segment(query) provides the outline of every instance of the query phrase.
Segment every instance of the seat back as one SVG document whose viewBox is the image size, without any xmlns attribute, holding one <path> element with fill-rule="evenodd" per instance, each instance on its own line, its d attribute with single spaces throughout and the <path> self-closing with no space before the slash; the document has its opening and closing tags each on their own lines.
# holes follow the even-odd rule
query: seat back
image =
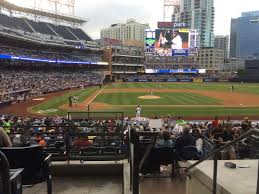
<svg viewBox="0 0 259 194">
<path fill-rule="evenodd" d="M 108 155 L 115 156 L 119 154 L 119 149 L 120 151 L 119 147 L 111 146 L 104 146 L 106 147 L 102 147 L 101 151 L 103 155 Z"/>
<path fill-rule="evenodd" d="M 166 148 L 168 147 L 162 148 L 155 148 L 153 147 L 149 155 L 145 161 L 141 170 L 142 173 L 149 173 L 160 172 L 160 165 L 163 165 L 174 164 L 177 158 L 175 152 L 173 148 Z M 140 155 L 141 159 L 143 156 L 144 155 Z"/>
<path fill-rule="evenodd" d="M 152 154 L 154 154 L 153 157 L 159 161 L 160 165 L 163 165 L 172 164 L 172 162 L 176 159 L 175 154 L 175 152 L 173 148 L 169 148 L 165 147 L 167 148 L 156 148 L 154 149 Z"/>
<path fill-rule="evenodd" d="M 183 148 L 181 154 L 180 152 L 180 157 L 185 160 L 197 160 L 198 158 L 198 152 L 196 147 L 194 146 L 187 146 Z"/>
<path fill-rule="evenodd" d="M 10 166 L 11 169 L 15 169 L 22 168 L 24 169 L 22 180 L 23 184 L 32 184 L 44 181 L 45 180 L 44 175 L 43 169 L 44 165 L 44 155 L 42 147 L 37 145 L 37 146 L 22 147 L 2 148 L 1 149 L 1 150 L 6 156 L 9 162 Z"/>
<path fill-rule="evenodd" d="M 101 148 L 92 146 L 89 146 L 81 148 L 81 154 L 79 155 L 84 156 L 95 156 L 99 155 L 100 151 L 100 149 Z"/>
</svg>

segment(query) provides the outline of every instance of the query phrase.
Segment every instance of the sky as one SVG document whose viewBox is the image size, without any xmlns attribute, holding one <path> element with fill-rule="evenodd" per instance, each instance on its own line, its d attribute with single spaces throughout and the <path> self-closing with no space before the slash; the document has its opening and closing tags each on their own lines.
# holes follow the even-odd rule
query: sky
<svg viewBox="0 0 259 194">
<path fill-rule="evenodd" d="M 75 15 L 82 17 L 87 19 L 89 21 L 82 27 L 91 37 L 95 39 L 99 38 L 101 29 L 108 27 L 112 24 L 117 23 L 125 23 L 126 19 L 132 18 L 136 19 L 139 23 L 150 23 L 151 28 L 155 28 L 157 21 L 163 21 L 163 0 L 95 0 L 76 0 L 75 7 Z M 214 0 L 215 8 L 215 35 L 228 35 L 230 32 L 230 24 L 231 18 L 235 18 L 240 16 L 242 12 L 259 10 L 259 0 Z M 33 5 L 33 0 L 7 0 L 18 5 L 30 7 L 34 6 Z M 41 3 L 41 9 L 47 9 L 51 6 L 45 3 Z M 43 2 L 45 0 L 40 0 Z"/>
</svg>

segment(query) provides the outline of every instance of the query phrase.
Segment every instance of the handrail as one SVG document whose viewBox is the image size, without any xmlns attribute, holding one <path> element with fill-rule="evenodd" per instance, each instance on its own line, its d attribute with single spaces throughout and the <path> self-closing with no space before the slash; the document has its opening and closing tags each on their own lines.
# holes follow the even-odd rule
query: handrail
<svg viewBox="0 0 259 194">
<path fill-rule="evenodd" d="M 209 158 L 210 158 L 221 151 L 233 145 L 250 136 L 254 134 L 259 134 L 259 129 L 250 129 L 249 131 L 245 133 L 241 136 L 229 143 L 224 145 L 217 149 L 213 151 L 206 156 L 200 160 L 196 162 L 190 166 L 185 169 L 185 172 L 188 173 L 188 171 L 195 167 L 199 164 L 208 159 Z"/>
<path fill-rule="evenodd" d="M 209 138 L 204 135 L 201 136 L 202 140 L 209 142 L 208 143 L 213 145 L 214 144 Z"/>
<path fill-rule="evenodd" d="M 0 173 L 4 176 L 2 177 L 3 187 L 3 193 L 6 194 L 11 194 L 11 190 L 10 177 L 10 169 L 8 161 L 5 155 L 0 151 L 0 171 L 3 173 Z"/>
</svg>

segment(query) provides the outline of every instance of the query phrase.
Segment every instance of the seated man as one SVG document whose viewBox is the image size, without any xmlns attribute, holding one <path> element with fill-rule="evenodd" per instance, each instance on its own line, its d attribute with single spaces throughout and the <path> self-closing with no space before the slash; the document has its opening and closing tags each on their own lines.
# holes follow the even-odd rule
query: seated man
<svg viewBox="0 0 259 194">
<path fill-rule="evenodd" d="M 75 139 L 72 143 L 72 144 L 76 150 L 80 150 L 80 149 L 85 147 L 93 145 L 92 144 L 92 142 L 88 139 L 87 135 L 86 137 L 79 137 Z"/>
<path fill-rule="evenodd" d="M 243 132 L 247 132 L 252 126 L 251 121 L 247 118 L 249 117 L 245 117 L 241 124 L 241 125 Z"/>
<path fill-rule="evenodd" d="M 196 154 L 194 153 L 188 153 L 185 151 L 185 147 L 190 146 L 196 147 L 196 141 L 194 137 L 190 134 L 190 128 L 189 126 L 185 126 L 183 129 L 183 134 L 179 137 L 176 140 L 175 146 L 176 152 L 177 155 L 185 159 L 189 159 L 190 156 Z M 197 150 L 196 151 L 197 153 Z"/>
<path fill-rule="evenodd" d="M 169 131 L 163 131 L 162 134 L 162 139 L 161 139 L 157 141 L 155 146 L 157 147 L 155 148 L 172 148 L 174 147 L 174 143 L 172 139 L 171 140 L 171 135 Z"/>
<path fill-rule="evenodd" d="M 223 133 L 222 132 L 220 139 L 221 137 L 220 141 L 221 139 L 221 145 L 227 144 L 234 140 L 234 131 L 233 131 L 231 126 L 227 126 L 229 127 L 224 128 Z M 232 145 L 221 152 L 222 154 L 223 159 L 227 159 L 234 160 L 236 159 L 236 154 L 234 146 Z"/>
</svg>

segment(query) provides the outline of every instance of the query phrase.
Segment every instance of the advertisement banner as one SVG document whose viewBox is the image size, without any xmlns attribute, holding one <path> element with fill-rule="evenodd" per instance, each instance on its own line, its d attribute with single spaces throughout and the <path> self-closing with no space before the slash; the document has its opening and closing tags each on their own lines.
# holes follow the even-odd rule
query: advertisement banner
<svg viewBox="0 0 259 194">
<path fill-rule="evenodd" d="M 178 79 L 174 78 L 170 78 L 172 79 L 167 79 L 167 82 L 178 82 Z"/>
<path fill-rule="evenodd" d="M 178 79 L 179 82 L 193 82 L 193 79 Z"/>
<path fill-rule="evenodd" d="M 199 78 L 195 78 L 194 77 L 193 82 L 198 83 L 203 83 L 203 79 Z"/>
<path fill-rule="evenodd" d="M 177 29 L 175 28 L 187 28 L 187 24 L 182 22 L 158 22 L 157 24 L 157 28 L 173 29 L 173 28 Z"/>
<path fill-rule="evenodd" d="M 140 82 L 148 82 L 148 79 L 137 79 L 139 83 Z"/>
<path fill-rule="evenodd" d="M 199 70 L 201 69 L 146 69 L 145 72 L 147 74 L 199 74 L 200 72 L 204 72 Z"/>
<path fill-rule="evenodd" d="M 189 56 L 189 49 L 172 49 L 172 56 Z"/>
<path fill-rule="evenodd" d="M 203 82 L 215 82 L 215 79 L 209 78 L 205 78 L 204 77 Z"/>
</svg>

